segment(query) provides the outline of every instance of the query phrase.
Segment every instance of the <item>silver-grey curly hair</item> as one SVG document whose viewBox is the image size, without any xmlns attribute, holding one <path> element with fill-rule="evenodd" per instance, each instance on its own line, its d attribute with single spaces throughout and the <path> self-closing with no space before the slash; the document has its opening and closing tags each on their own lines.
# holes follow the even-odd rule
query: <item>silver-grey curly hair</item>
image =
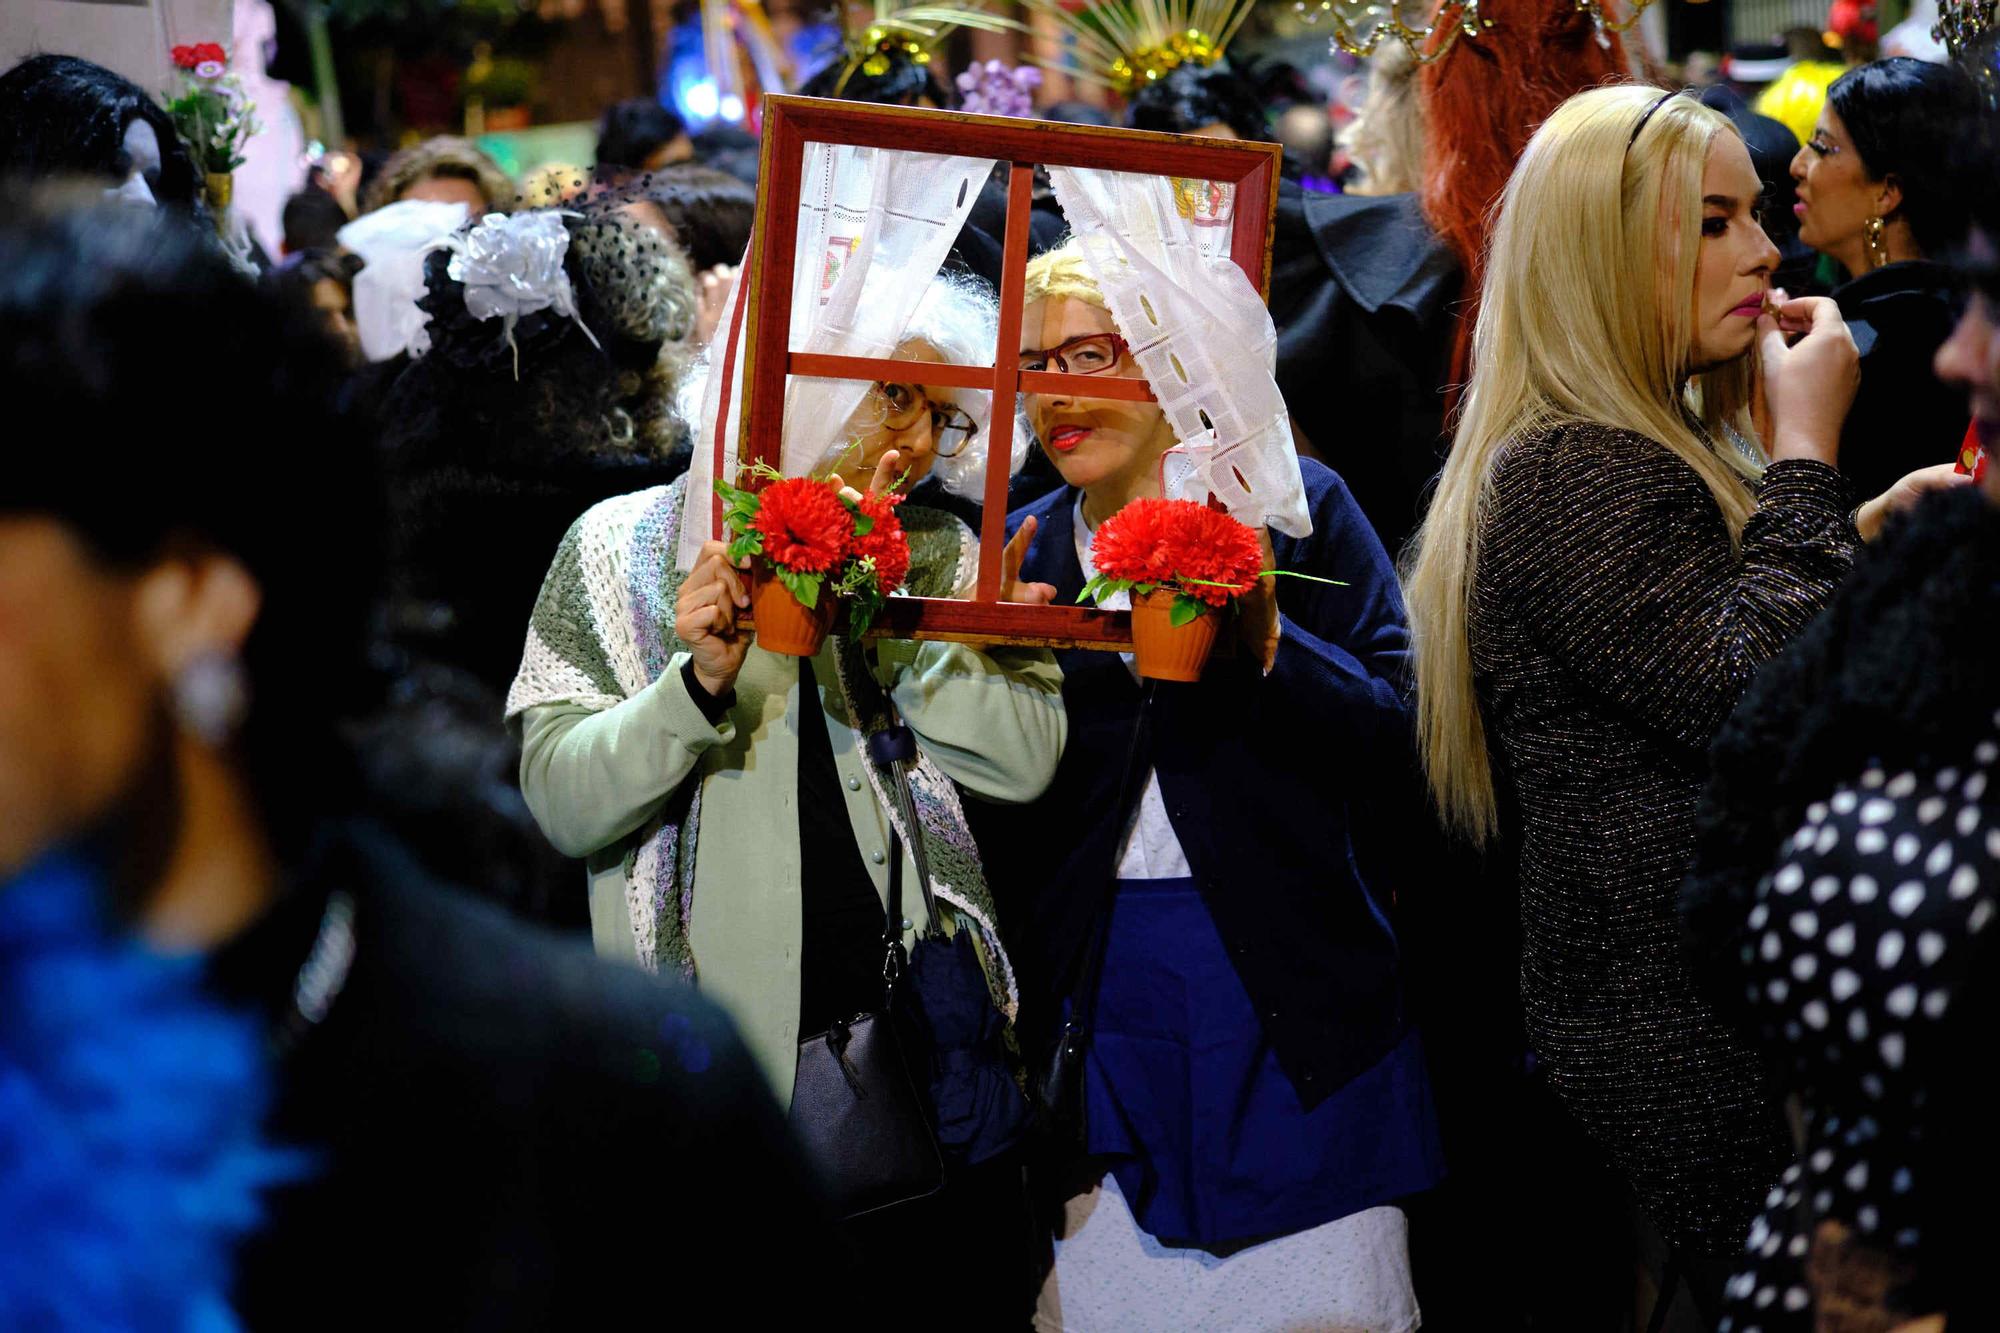
<svg viewBox="0 0 2000 1333">
<path fill-rule="evenodd" d="M 932 279 L 899 341 L 899 350 L 921 345 L 932 349 L 943 362 L 965 365 L 985 365 L 994 352 L 998 331 L 998 304 L 989 287 L 979 279 L 942 271 Z M 956 457 L 935 459 L 931 472 L 953 493 L 975 500 L 982 500 L 985 463 L 990 441 L 991 394 L 982 391 L 928 386 L 926 390 L 935 401 L 956 405 L 976 422 L 972 439 Z M 683 375 L 679 397 L 680 409 L 693 434 L 698 431 L 703 395 L 715 348 L 713 343 Z M 1017 473 L 1026 460 L 1032 437 L 1017 412 L 1009 411 L 1013 423 L 1009 476 Z M 913 370 L 911 380 L 922 384 L 921 371 Z"/>
</svg>

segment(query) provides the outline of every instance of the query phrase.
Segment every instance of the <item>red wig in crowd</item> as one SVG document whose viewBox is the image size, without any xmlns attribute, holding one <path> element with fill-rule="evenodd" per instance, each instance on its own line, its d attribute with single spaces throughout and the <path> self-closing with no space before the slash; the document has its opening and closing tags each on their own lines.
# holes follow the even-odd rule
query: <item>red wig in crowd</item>
<svg viewBox="0 0 2000 1333">
<path fill-rule="evenodd" d="M 1445 55 L 1419 70 L 1426 131 L 1421 204 L 1432 227 L 1458 258 L 1465 276 L 1461 317 L 1453 343 L 1450 383 L 1459 387 L 1468 379 L 1472 329 L 1477 315 L 1489 226 L 1503 188 L 1532 135 L 1550 113 L 1575 93 L 1630 77 L 1624 47 L 1616 33 L 1599 33 L 1588 12 L 1578 10 L 1574 0 L 1484 0 L 1480 12 L 1493 23 L 1471 39 L 1458 34 L 1455 23 L 1442 23 L 1432 38 L 1433 48 L 1454 35 L 1459 39 Z"/>
</svg>

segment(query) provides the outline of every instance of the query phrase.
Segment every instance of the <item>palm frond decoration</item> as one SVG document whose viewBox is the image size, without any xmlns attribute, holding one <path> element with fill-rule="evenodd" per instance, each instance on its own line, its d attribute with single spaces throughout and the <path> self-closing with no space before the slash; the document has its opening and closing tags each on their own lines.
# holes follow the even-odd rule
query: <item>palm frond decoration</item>
<svg viewBox="0 0 2000 1333">
<path fill-rule="evenodd" d="M 836 86 L 836 96 L 857 72 L 876 77 L 888 71 L 891 60 L 900 56 L 918 64 L 929 64 L 932 50 L 955 29 L 963 27 L 992 32 L 1007 31 L 1028 32 L 1027 28 L 1016 20 L 987 11 L 976 4 L 965 6 L 937 3 L 898 6 L 894 0 L 873 0 L 873 12 L 865 27 L 857 28 L 850 19 L 845 4 L 839 10 L 845 32 L 843 69 Z"/>
<path fill-rule="evenodd" d="M 1062 0 L 1020 0 L 1028 10 L 1050 17 L 1073 37 L 1084 67 L 1036 60 L 1045 67 L 1128 95 L 1186 63 L 1202 67 L 1217 62 L 1255 5 L 1252 0 L 1095 0 L 1077 7 Z"/>
</svg>

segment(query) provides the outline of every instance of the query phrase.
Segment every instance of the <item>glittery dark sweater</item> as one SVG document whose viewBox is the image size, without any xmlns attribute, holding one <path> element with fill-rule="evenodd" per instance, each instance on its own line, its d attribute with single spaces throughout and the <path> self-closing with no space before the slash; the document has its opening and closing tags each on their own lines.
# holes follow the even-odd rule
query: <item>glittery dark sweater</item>
<svg viewBox="0 0 2000 1333">
<path fill-rule="evenodd" d="M 1650 1216 L 1672 1242 L 1708 1253 L 1733 1253 L 1789 1150 L 1776 1099 L 1757 1059 L 1719 1021 L 1695 987 L 1679 933 L 1674 903 L 1693 853 L 1693 810 L 1707 774 L 1707 746 L 1757 671 L 1826 604 L 1849 567 L 1854 543 L 1845 484 L 1833 468 L 1808 460 L 1773 463 L 1758 489 L 1758 508 L 1734 550 L 1721 513 L 1695 471 L 1657 443 L 1629 432 L 1577 425 L 1511 443 L 1495 468 L 1469 625 L 1474 669 L 1511 838 L 1518 848 L 1523 939 L 1522 990 L 1531 1044 L 1562 1100 L 1629 1178 Z"/>
</svg>

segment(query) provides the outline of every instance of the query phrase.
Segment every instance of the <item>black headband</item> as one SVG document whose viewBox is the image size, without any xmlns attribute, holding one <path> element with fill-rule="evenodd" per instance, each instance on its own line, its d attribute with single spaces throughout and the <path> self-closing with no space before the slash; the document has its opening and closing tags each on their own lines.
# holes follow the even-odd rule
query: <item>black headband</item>
<svg viewBox="0 0 2000 1333">
<path fill-rule="evenodd" d="M 1626 150 L 1628 154 L 1642 131 L 1653 116 L 1666 102 L 1681 94 L 1682 90 L 1677 89 L 1666 92 L 1650 106 L 1634 126 Z"/>
</svg>

